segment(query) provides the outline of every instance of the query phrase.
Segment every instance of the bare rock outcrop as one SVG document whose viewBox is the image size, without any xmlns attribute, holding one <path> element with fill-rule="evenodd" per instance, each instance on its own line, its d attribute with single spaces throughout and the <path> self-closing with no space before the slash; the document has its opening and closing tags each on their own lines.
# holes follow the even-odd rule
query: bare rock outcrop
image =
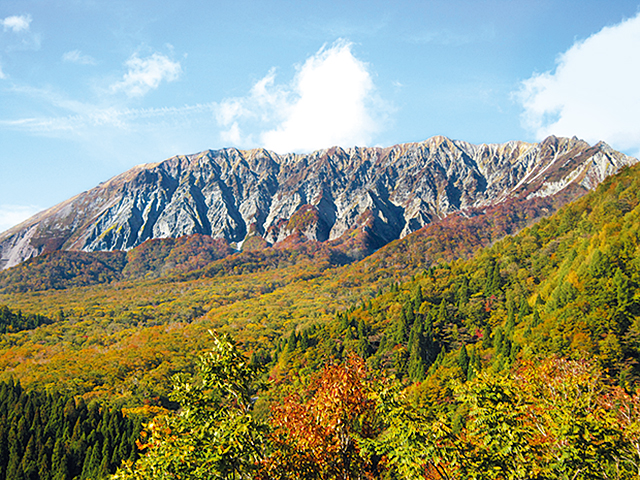
<svg viewBox="0 0 640 480">
<path fill-rule="evenodd" d="M 60 249 L 89 251 L 130 249 L 151 238 L 175 237 L 195 233 L 205 234 L 241 245 L 248 235 L 260 236 L 269 244 L 276 244 L 294 233 L 318 241 L 335 240 L 355 228 L 369 228 L 381 245 L 404 236 L 436 220 L 461 210 L 497 204 L 508 199 L 552 195 L 571 185 L 590 190 L 606 177 L 638 161 L 602 143 L 592 146 L 578 139 L 550 137 L 539 143 L 511 142 L 500 144 L 475 145 L 438 136 L 419 143 L 402 144 L 387 148 L 332 148 L 305 155 L 297 154 L 279 155 L 263 149 L 248 150 L 225 149 L 173 157 L 160 163 L 141 165 L 41 213 L 0 235 L 0 268 L 8 268 L 42 252 Z"/>
</svg>

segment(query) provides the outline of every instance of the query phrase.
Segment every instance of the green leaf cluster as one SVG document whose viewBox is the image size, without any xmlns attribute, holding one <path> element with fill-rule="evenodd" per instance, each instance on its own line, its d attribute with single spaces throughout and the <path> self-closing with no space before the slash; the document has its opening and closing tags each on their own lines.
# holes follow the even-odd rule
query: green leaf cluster
<svg viewBox="0 0 640 480">
<path fill-rule="evenodd" d="M 195 377 L 181 374 L 174 377 L 174 388 L 173 397 L 181 406 L 180 411 L 155 418 L 146 428 L 148 442 L 142 446 L 147 452 L 135 465 L 131 462 L 115 476 L 120 479 L 167 479 L 172 478 L 191 479 L 236 479 L 251 478 L 263 456 L 264 425 L 254 417 L 253 408 L 257 393 L 262 387 L 259 377 L 260 368 L 249 362 L 229 339 L 215 337 L 210 351 L 200 357 Z"/>
</svg>

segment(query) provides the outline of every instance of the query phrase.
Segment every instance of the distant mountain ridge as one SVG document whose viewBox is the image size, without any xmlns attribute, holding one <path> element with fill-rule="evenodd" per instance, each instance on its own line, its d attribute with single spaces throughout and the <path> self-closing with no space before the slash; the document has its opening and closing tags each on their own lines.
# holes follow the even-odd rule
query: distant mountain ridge
<svg viewBox="0 0 640 480">
<path fill-rule="evenodd" d="M 274 245 L 294 235 L 318 241 L 334 240 L 359 230 L 365 231 L 374 249 L 458 211 L 496 205 L 508 199 L 523 199 L 553 195 L 569 186 L 588 191 L 605 178 L 638 160 L 614 150 L 603 142 L 592 146 L 578 139 L 550 137 L 539 143 L 514 142 L 476 145 L 438 136 L 419 143 L 402 144 L 386 148 L 331 148 L 307 154 L 279 155 L 263 149 L 245 151 L 234 149 L 211 150 L 189 156 L 176 156 L 159 163 L 138 166 L 39 214 L 0 235 L 0 268 L 7 268 L 47 251 L 64 250 L 93 251 L 129 250 L 149 239 L 173 237 L 196 233 L 223 239 L 240 247 L 250 238 L 260 238 L 263 243 Z"/>
</svg>

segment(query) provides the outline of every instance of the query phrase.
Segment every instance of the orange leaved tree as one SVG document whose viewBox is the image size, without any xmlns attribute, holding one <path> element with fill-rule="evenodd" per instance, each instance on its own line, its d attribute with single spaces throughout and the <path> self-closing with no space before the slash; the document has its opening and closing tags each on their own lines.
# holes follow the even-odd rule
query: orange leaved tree
<svg viewBox="0 0 640 480">
<path fill-rule="evenodd" d="M 273 453 L 265 460 L 262 471 L 262 477 L 272 479 L 327 479 L 354 480 L 380 478 L 380 458 L 375 455 L 367 454 L 360 446 L 361 441 L 375 437 L 381 428 L 376 415 L 376 404 L 373 381 L 362 360 L 354 356 L 342 364 L 328 366 L 313 380 L 308 388 L 285 399 L 283 403 L 273 408 L 271 438 Z"/>
</svg>

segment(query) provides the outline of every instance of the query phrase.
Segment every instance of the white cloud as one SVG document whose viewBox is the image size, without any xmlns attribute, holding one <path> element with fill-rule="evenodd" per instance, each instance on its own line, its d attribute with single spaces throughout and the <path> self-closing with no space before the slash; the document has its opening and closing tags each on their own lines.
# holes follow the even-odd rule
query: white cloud
<svg viewBox="0 0 640 480">
<path fill-rule="evenodd" d="M 31 23 L 32 19 L 30 15 L 22 15 L 20 16 L 10 16 L 0 21 L 3 26 L 4 31 L 11 30 L 15 33 L 23 32 L 24 31 L 28 31 Z"/>
<path fill-rule="evenodd" d="M 219 110 L 218 104 L 204 103 L 171 107 L 149 108 L 128 108 L 118 101 L 113 104 L 101 102 L 99 104 L 80 101 L 70 98 L 64 93 L 50 87 L 40 88 L 12 85 L 7 87 L 10 91 L 46 106 L 42 114 L 8 119 L 0 119 L 0 128 L 33 134 L 51 138 L 59 138 L 81 142 L 93 142 L 97 136 L 112 135 L 138 135 L 150 132 L 169 132 L 173 135 L 186 130 L 190 134 L 195 131 L 203 131 L 202 138 L 210 138 L 211 129 L 215 127 L 216 121 L 215 117 Z"/>
<path fill-rule="evenodd" d="M 9 31 L 15 34 L 19 34 L 19 36 L 7 39 L 3 49 L 8 52 L 13 51 L 25 51 L 29 50 L 36 51 L 40 49 L 41 43 L 41 34 L 30 32 L 30 25 L 32 21 L 31 15 L 21 15 L 19 16 L 10 16 L 0 20 L 0 24 L 5 32 Z"/>
<path fill-rule="evenodd" d="M 69 51 L 63 54 L 62 59 L 63 61 L 71 63 L 75 63 L 83 65 L 96 65 L 96 60 L 92 57 L 90 55 L 84 54 L 79 50 L 72 50 L 74 51 Z"/>
<path fill-rule="evenodd" d="M 145 58 L 140 58 L 136 53 L 129 58 L 125 64 L 129 69 L 124 75 L 122 80 L 111 85 L 109 90 L 113 93 L 122 91 L 130 97 L 136 97 L 143 96 L 151 90 L 157 88 L 163 80 L 169 81 L 174 81 L 178 79 L 182 71 L 181 66 L 179 62 L 175 62 L 166 56 L 158 53 L 155 53 L 150 56 Z"/>
<path fill-rule="evenodd" d="M 555 71 L 537 74 L 522 82 L 521 89 L 516 95 L 524 108 L 522 119 L 523 126 L 535 133 L 538 138 L 543 138 L 551 134 L 566 136 L 576 135 L 590 142 L 604 140 L 619 149 L 640 153 L 640 90 L 638 83 L 640 70 L 640 14 L 633 18 L 603 29 L 585 40 L 576 43 L 558 58 Z"/>
<path fill-rule="evenodd" d="M 228 128 L 220 133 L 221 140 L 226 144 L 239 145 L 243 143 L 244 139 L 242 135 L 239 127 L 238 122 L 233 122 Z"/>
<path fill-rule="evenodd" d="M 4 204 L 0 206 L 0 232 L 3 232 L 27 219 L 42 210 L 40 207 L 31 205 L 27 206 L 19 205 L 8 205 Z"/>
<path fill-rule="evenodd" d="M 338 145 L 346 147 L 356 145 L 367 145 L 375 133 L 379 131 L 386 108 L 377 97 L 374 84 L 367 65 L 353 56 L 351 43 L 340 40 L 328 48 L 324 47 L 299 67 L 293 81 L 288 85 L 276 85 L 275 80 L 275 71 L 271 70 L 265 77 L 256 83 L 246 97 L 225 100 L 219 107 L 217 118 L 220 125 L 227 129 L 221 135 L 222 141 L 231 141 L 245 147 L 254 142 L 254 135 L 243 134 L 247 124 L 257 133 L 259 145 L 280 152 L 303 152 Z"/>
<path fill-rule="evenodd" d="M 273 69 L 263 78 L 256 82 L 246 96 L 227 99 L 221 102 L 148 109 L 126 108 L 123 99 L 103 98 L 98 103 L 78 101 L 55 89 L 14 85 L 10 87 L 13 92 L 48 105 L 40 114 L 0 120 L 0 127 L 46 137 L 67 139 L 89 144 L 99 137 L 116 138 L 155 134 L 163 144 L 170 142 L 189 145 L 181 138 L 187 136 L 201 148 L 210 147 L 211 132 L 217 130 L 222 146 L 237 146 L 244 148 L 263 146 L 280 152 L 305 151 L 333 146 L 369 145 L 374 134 L 381 129 L 388 107 L 379 101 L 368 66 L 354 57 L 349 43 L 342 41 L 321 50 L 297 67 L 297 73 L 289 83 L 278 84 Z M 128 63 L 129 72 L 110 87 L 111 93 L 122 92 L 130 96 L 141 95 L 165 81 L 177 78 L 181 71 L 179 64 L 157 53 L 147 57 L 133 56 Z"/>
<path fill-rule="evenodd" d="M 138 109 L 134 109 L 110 107 L 101 107 L 69 101 L 56 101 L 51 104 L 76 112 L 68 115 L 54 116 L 27 117 L 11 120 L 0 120 L 0 126 L 11 129 L 58 138 L 71 138 L 76 139 L 90 131 L 96 130 L 104 132 L 103 128 L 107 127 L 128 132 L 134 132 L 140 129 L 151 128 L 158 128 L 164 124 L 171 125 L 175 128 L 175 123 L 188 124 L 192 118 L 194 122 L 209 118 L 217 106 L 210 104 L 187 105 L 180 107 L 173 107 Z"/>
</svg>

